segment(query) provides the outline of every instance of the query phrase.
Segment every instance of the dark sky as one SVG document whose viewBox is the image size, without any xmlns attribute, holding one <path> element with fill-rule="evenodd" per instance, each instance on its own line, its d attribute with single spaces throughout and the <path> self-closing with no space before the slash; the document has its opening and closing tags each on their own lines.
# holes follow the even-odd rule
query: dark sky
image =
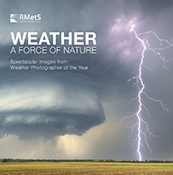
<svg viewBox="0 0 173 175">
<path fill-rule="evenodd" d="M 1 134 L 0 145 L 0 158 L 6 157 L 15 158 L 73 158 L 114 159 L 127 160 L 137 159 L 136 151 L 137 147 L 136 143 L 132 144 L 137 135 L 137 126 L 129 139 L 131 125 L 136 124 L 136 117 L 126 119 L 119 123 L 122 118 L 134 114 L 138 108 L 138 102 L 134 100 L 127 106 L 128 102 L 132 99 L 137 97 L 138 88 L 134 85 L 135 81 L 127 82 L 128 79 L 138 75 L 138 69 L 140 62 L 142 47 L 141 43 L 136 39 L 134 33 L 129 31 L 134 23 L 137 34 L 149 31 L 155 31 L 161 39 L 167 39 L 170 43 L 173 36 L 172 13 L 173 15 L 173 1 L 169 0 L 96 0 L 90 0 L 86 1 L 82 0 L 46 0 L 24 1 L 18 0 L 0 0 L 0 98 L 0 130 Z M 145 95 L 142 96 L 142 102 L 145 106 L 140 116 L 147 122 L 151 132 L 158 137 L 147 138 L 153 153 L 148 149 L 141 148 L 142 158 L 146 159 L 173 160 L 173 130 L 172 126 L 173 122 L 172 113 L 173 105 L 172 100 L 173 96 L 172 92 L 173 82 L 173 61 L 167 62 L 173 58 L 172 45 L 171 47 L 158 52 L 163 55 L 164 60 L 150 50 L 146 50 L 142 71 L 142 77 L 145 84 L 145 91 L 150 97 L 161 100 L 171 112 L 167 112 L 161 107 L 160 103 L 147 99 Z M 13 45 L 10 36 L 10 32 L 36 32 L 40 34 L 43 32 L 74 32 L 78 31 L 87 32 L 95 32 L 97 36 L 97 54 L 65 54 L 61 53 L 53 55 L 49 54 L 10 54 L 10 50 Z M 75 66 L 82 65 L 88 66 L 88 70 L 84 71 L 80 70 L 40 71 L 33 70 L 23 71 L 10 70 L 10 59 L 17 60 L 66 60 L 65 65 L 71 65 Z M 41 23 L 10 23 L 10 14 L 22 14 L 41 14 Z M 150 33 L 141 35 L 141 38 L 150 43 L 149 47 L 156 48 L 166 47 L 168 43 L 164 42 L 160 43 L 154 35 Z M 151 116 L 147 116 L 146 106 Z M 154 71 L 153 73 L 145 67 L 148 67 Z M 144 146 L 148 146 L 142 141 Z"/>
</svg>

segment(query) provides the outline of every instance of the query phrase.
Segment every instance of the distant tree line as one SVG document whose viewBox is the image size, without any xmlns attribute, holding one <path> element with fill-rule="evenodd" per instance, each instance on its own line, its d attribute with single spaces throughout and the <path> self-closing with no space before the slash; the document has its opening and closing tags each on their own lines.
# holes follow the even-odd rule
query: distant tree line
<svg viewBox="0 0 173 175">
<path fill-rule="evenodd" d="M 173 160 L 163 160 L 165 161 L 159 160 L 147 160 L 143 161 L 133 160 L 119 160 L 105 159 L 107 160 L 101 159 L 103 160 L 97 159 L 19 159 L 3 158 L 5 159 L 0 159 L 0 162 L 117 162 L 124 163 L 122 162 L 127 163 L 173 163 Z"/>
</svg>

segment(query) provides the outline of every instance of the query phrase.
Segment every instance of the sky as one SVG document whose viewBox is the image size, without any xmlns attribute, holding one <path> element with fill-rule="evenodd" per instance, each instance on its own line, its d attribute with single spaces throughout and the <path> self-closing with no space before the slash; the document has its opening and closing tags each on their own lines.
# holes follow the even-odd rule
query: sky
<svg viewBox="0 0 173 175">
<path fill-rule="evenodd" d="M 133 115 L 138 110 L 138 101 L 133 99 L 137 98 L 138 90 L 134 80 L 128 82 L 129 79 L 138 75 L 138 71 L 142 50 L 142 45 L 135 36 L 134 32 L 129 32 L 134 24 L 135 30 L 138 34 L 150 31 L 156 32 L 159 38 L 168 40 L 171 43 L 173 35 L 173 26 L 172 22 L 173 6 L 173 1 L 169 0 L 90 0 L 86 1 L 82 0 L 46 0 L 33 0 L 29 1 L 25 0 L 0 0 L 0 114 L 0 158 L 47 159 L 103 159 L 134 160 L 138 159 L 136 152 L 137 148 L 137 143 L 133 142 L 137 135 L 137 127 L 135 127 L 131 135 L 131 126 L 135 124 L 137 120 L 136 116 L 122 120 L 122 118 Z M 163 109 L 160 104 L 149 99 L 144 95 L 142 97 L 142 102 L 145 106 L 142 111 L 141 116 L 148 124 L 149 129 L 155 136 L 148 137 L 148 142 L 153 152 L 148 149 L 143 137 L 141 150 L 142 160 L 173 160 L 173 117 L 172 113 L 173 105 L 172 101 L 173 97 L 172 91 L 173 85 L 173 61 L 166 62 L 150 50 L 146 50 L 142 70 L 142 78 L 145 85 L 145 91 L 151 98 L 163 100 L 162 101 L 170 112 Z M 22 54 L 9 53 L 13 45 L 9 32 L 36 32 L 40 33 L 45 32 L 95 32 L 97 36 L 96 39 L 97 54 L 65 54 L 61 53 L 53 55 L 49 53 L 45 54 Z M 18 71 L 10 69 L 10 59 L 17 60 L 65 60 L 65 65 L 71 65 L 76 66 L 81 65 L 88 66 L 87 70 L 59 70 L 52 71 L 22 70 Z M 41 23 L 10 23 L 10 14 L 22 14 L 41 14 Z M 150 33 L 140 35 L 143 40 L 149 43 L 148 47 L 155 48 L 167 47 L 167 42 L 160 43 L 154 35 Z M 172 46 L 163 51 L 159 52 L 165 60 L 169 60 L 173 58 Z M 149 111 L 150 115 L 146 115 Z M 146 107 L 148 111 L 144 109 Z"/>
</svg>

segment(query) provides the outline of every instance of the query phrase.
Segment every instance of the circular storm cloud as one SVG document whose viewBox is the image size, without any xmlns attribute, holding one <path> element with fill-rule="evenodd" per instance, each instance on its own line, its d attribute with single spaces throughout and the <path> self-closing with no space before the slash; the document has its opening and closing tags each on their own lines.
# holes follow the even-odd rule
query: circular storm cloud
<svg viewBox="0 0 173 175">
<path fill-rule="evenodd" d="M 49 137 L 57 135 L 71 134 L 82 135 L 84 132 L 92 127 L 102 123 L 105 119 L 104 111 L 103 109 L 96 91 L 93 86 L 88 83 L 81 82 L 79 78 L 68 77 L 40 78 L 34 78 L 30 79 L 25 77 L 18 80 L 11 80 L 3 84 L 0 88 L 0 127 L 1 133 L 6 134 L 13 134 L 18 135 L 20 139 L 26 139 L 35 137 L 40 136 Z"/>
</svg>

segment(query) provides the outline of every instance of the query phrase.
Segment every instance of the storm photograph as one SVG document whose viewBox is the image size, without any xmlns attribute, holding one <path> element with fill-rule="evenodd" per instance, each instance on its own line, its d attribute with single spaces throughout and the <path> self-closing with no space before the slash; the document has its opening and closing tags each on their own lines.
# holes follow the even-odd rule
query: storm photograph
<svg viewBox="0 0 173 175">
<path fill-rule="evenodd" d="M 48 0 L 7 0 L 0 0 L 0 124 L 0 158 L 25 159 L 96 159 L 129 160 L 173 160 L 173 59 L 173 1 L 169 0 L 86 0 Z"/>
</svg>

